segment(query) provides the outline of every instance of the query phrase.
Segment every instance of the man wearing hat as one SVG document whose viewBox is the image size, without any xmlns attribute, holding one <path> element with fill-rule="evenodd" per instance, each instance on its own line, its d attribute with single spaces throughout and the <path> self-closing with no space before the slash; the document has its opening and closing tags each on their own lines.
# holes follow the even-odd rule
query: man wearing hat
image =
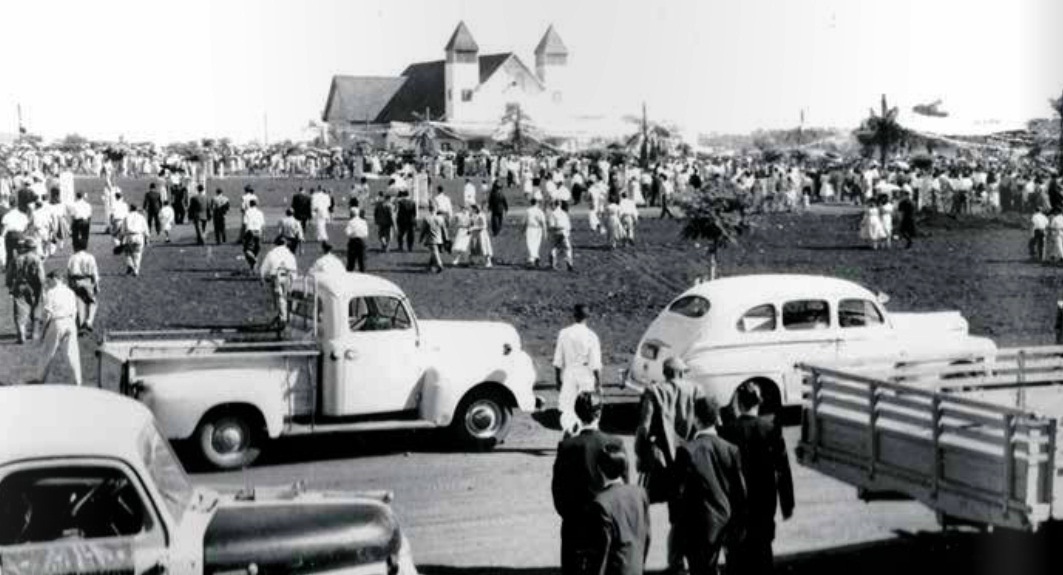
<svg viewBox="0 0 1063 575">
<path fill-rule="evenodd" d="M 60 281 L 61 272 L 57 269 L 48 273 L 46 282 L 47 288 L 43 297 L 43 309 L 44 335 L 39 377 L 36 382 L 47 383 L 56 355 L 64 357 L 71 369 L 75 384 L 80 386 L 82 382 L 76 323 L 77 304 L 75 294 L 64 282 Z"/>
<path fill-rule="evenodd" d="M 14 262 L 18 252 L 18 247 L 24 236 L 26 230 L 29 225 L 29 219 L 25 212 L 15 206 L 5 213 L 0 220 L 0 235 L 3 239 L 4 259 L 4 269 L 7 276 L 11 275 Z"/>
<path fill-rule="evenodd" d="M 558 405 L 562 430 L 567 434 L 575 433 L 578 426 L 578 419 L 574 411 L 574 403 L 579 393 L 587 391 L 599 391 L 601 387 L 600 372 L 602 368 L 600 342 L 598 337 L 586 324 L 589 314 L 588 307 L 582 303 L 576 305 L 573 310 L 574 323 L 560 331 L 557 339 L 553 361 L 557 385 L 559 389 Z"/>
<path fill-rule="evenodd" d="M 37 311 L 45 281 L 45 275 L 43 262 L 38 252 L 37 240 L 28 236 L 20 241 L 17 248 L 18 254 L 14 259 L 6 278 L 7 287 L 13 299 L 14 320 L 16 329 L 17 341 L 20 344 L 33 339 L 36 321 Z"/>
</svg>

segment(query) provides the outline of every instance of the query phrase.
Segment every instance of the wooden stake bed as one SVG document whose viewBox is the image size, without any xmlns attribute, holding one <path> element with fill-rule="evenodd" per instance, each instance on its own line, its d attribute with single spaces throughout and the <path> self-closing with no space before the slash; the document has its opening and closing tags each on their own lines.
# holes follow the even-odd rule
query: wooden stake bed
<svg viewBox="0 0 1063 575">
<path fill-rule="evenodd" d="M 1063 347 L 999 350 L 995 355 L 982 357 L 905 359 L 904 363 L 840 366 L 798 365 L 807 375 L 801 439 L 796 450 L 800 463 L 857 487 L 862 497 L 870 499 L 887 493 L 917 499 L 937 512 L 939 519 L 1031 530 L 1063 514 L 1056 502 L 1058 463 L 1057 419 L 1063 406 Z"/>
</svg>

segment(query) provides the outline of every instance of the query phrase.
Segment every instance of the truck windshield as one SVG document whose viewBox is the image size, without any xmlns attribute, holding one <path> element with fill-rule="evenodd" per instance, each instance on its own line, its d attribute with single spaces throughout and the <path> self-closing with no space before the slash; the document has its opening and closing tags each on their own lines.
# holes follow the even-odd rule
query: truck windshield
<svg viewBox="0 0 1063 575">
<path fill-rule="evenodd" d="M 140 449 L 143 462 L 163 499 L 164 503 L 176 522 L 180 522 L 186 508 L 193 494 L 193 488 L 183 468 L 173 453 L 168 442 L 153 424 L 145 427 L 141 434 Z"/>
</svg>

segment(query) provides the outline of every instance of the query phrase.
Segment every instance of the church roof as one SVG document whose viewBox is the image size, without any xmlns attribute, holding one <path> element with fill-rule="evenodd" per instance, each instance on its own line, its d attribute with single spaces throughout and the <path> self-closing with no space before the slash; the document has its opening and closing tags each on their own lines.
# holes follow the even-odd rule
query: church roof
<svg viewBox="0 0 1063 575">
<path fill-rule="evenodd" d="M 399 77 L 349 76 L 336 75 L 333 79 L 323 119 L 327 121 L 374 122 L 389 103 L 407 82 L 407 78 Z"/>
<path fill-rule="evenodd" d="M 446 52 L 456 51 L 459 52 L 478 52 L 479 48 L 472 36 L 464 21 L 460 21 L 450 39 L 445 47 Z"/>
<path fill-rule="evenodd" d="M 537 55 L 567 55 L 568 51 L 555 29 L 553 25 L 550 25 L 536 48 L 534 53 Z"/>
</svg>

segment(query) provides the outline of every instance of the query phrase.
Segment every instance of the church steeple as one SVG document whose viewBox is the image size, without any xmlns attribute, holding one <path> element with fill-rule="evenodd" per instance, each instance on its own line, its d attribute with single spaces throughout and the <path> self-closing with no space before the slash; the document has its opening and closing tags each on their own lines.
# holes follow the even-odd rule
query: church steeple
<svg viewBox="0 0 1063 575">
<path fill-rule="evenodd" d="M 448 57 L 448 61 L 451 61 L 451 55 L 464 54 L 477 54 L 479 50 L 478 45 L 464 22 L 460 21 L 447 44 L 445 47 L 445 51 Z"/>
<path fill-rule="evenodd" d="M 448 121 L 460 121 L 467 115 L 480 82 L 479 58 L 478 54 L 479 48 L 471 33 L 465 23 L 461 20 L 445 47 L 446 60 L 444 65 L 445 85 L 445 103 L 446 117 Z"/>
<path fill-rule="evenodd" d="M 560 102 L 567 83 L 567 63 L 569 52 L 553 25 L 551 23 L 535 49 L 535 66 L 536 74 L 543 83 L 547 85 L 555 102 Z"/>
</svg>

